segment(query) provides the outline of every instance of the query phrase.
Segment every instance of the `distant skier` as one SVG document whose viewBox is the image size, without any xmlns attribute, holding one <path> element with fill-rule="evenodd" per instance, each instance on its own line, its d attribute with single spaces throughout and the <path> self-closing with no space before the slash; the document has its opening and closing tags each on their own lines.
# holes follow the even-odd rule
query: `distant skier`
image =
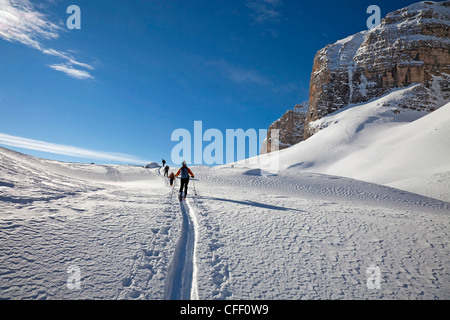
<svg viewBox="0 0 450 320">
<path fill-rule="evenodd" d="M 169 166 L 167 166 L 169 165 L 165 166 L 164 171 L 164 176 L 167 177 L 168 177 Z"/>
<path fill-rule="evenodd" d="M 166 162 L 163 158 L 162 161 L 162 168 L 166 169 L 165 168 L 165 164 Z M 161 172 L 161 166 L 159 169 L 159 175 Z"/>
<path fill-rule="evenodd" d="M 175 177 L 174 173 L 172 171 L 171 174 L 170 173 L 169 178 L 170 186 L 173 186 L 174 181 Z"/>
<path fill-rule="evenodd" d="M 194 175 L 191 170 L 187 167 L 186 162 L 187 161 L 183 161 L 182 166 L 178 171 L 175 176 L 178 177 L 180 174 L 181 172 L 181 176 L 180 191 L 179 189 L 180 195 L 180 200 L 182 199 L 183 195 L 183 187 L 184 189 L 184 198 L 186 198 L 189 181 L 189 174 L 193 179 L 194 177 Z"/>
</svg>

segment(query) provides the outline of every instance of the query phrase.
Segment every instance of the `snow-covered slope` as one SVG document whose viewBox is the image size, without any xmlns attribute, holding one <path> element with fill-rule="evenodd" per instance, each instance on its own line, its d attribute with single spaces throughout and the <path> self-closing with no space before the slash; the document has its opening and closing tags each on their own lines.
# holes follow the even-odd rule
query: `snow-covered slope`
<svg viewBox="0 0 450 320">
<path fill-rule="evenodd" d="M 172 208 L 170 195 L 161 192 L 165 185 L 155 169 L 130 166 L 113 166 L 67 163 L 39 159 L 1 148 L 0 150 L 0 298 L 19 299 L 162 299 L 169 265 L 181 230 L 181 219 L 178 215 L 179 211 Z M 81 289 L 70 289 L 67 285 L 72 265 L 80 269 Z"/>
<path fill-rule="evenodd" d="M 316 127 L 322 129 L 309 139 L 273 155 L 263 155 L 250 161 L 242 161 L 234 165 L 243 167 L 264 168 L 279 155 L 279 168 L 283 170 L 322 173 L 353 178 L 376 183 L 389 185 L 447 201 L 450 201 L 449 183 L 448 178 L 450 170 L 450 103 L 431 113 L 405 109 L 399 107 L 404 99 L 411 95 L 415 87 L 414 85 L 407 88 L 396 90 L 380 98 L 364 104 L 350 106 L 312 123 Z"/>
<path fill-rule="evenodd" d="M 188 200 L 179 204 L 176 189 L 170 187 L 157 168 L 130 166 L 66 163 L 40 159 L 0 147 L 0 299 L 352 299 L 448 299 L 450 295 L 449 217 L 450 211 L 450 103 L 431 113 L 403 109 L 398 106 L 415 90 L 413 85 L 362 105 L 353 105 L 313 123 L 321 130 L 309 139 L 290 148 L 245 161 L 213 168 L 200 166 L 191 167 L 197 179 L 190 183 Z M 374 267 L 379 268 L 379 289 L 369 288 L 368 280 Z M 80 288 L 74 287 L 72 270 L 79 270 Z M 269 160 L 278 164 L 274 171 L 269 165 Z"/>
<path fill-rule="evenodd" d="M 128 166 L 103 166 L 63 163 L 33 158 L 0 147 L 0 298 L 31 299 L 310 299 L 444 299 L 450 298 L 449 221 L 450 203 L 372 183 L 334 176 L 290 170 L 280 171 L 275 175 L 266 175 L 259 168 L 225 168 L 191 167 L 197 180 L 190 182 L 188 202 L 179 204 L 176 194 L 157 170 Z M 380 289 L 370 289 L 367 284 L 373 265 L 379 268 Z M 81 282 L 78 289 L 73 281 L 73 270 L 78 270 Z"/>
<path fill-rule="evenodd" d="M 448 259 L 448 228 L 450 204 L 391 188 L 351 179 L 319 174 L 288 171 L 280 172 L 276 175 L 266 175 L 262 170 L 222 167 L 221 169 L 203 168 L 193 168 L 200 180 L 196 186 L 201 196 L 193 198 L 192 205 L 195 209 L 199 225 L 198 287 L 201 298 L 268 299 L 438 299 L 448 296 L 450 279 L 447 267 L 443 267 Z M 382 277 L 380 290 L 368 290 L 366 283 L 368 278 L 367 268 L 373 265 L 380 266 Z M 433 284 L 433 276 L 437 270 L 440 281 Z"/>
</svg>

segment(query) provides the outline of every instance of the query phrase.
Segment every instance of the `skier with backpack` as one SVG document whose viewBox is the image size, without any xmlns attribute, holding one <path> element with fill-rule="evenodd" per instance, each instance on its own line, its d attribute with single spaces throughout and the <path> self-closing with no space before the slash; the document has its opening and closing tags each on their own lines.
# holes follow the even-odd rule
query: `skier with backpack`
<svg viewBox="0 0 450 320">
<path fill-rule="evenodd" d="M 179 197 L 181 201 L 183 197 L 183 187 L 184 189 L 184 198 L 186 198 L 189 181 L 189 175 L 193 178 L 194 178 L 194 174 L 192 172 L 187 166 L 186 161 L 183 161 L 182 166 L 178 171 L 175 176 L 178 177 L 181 173 L 181 178 L 180 189 L 179 191 L 180 193 Z"/>
<path fill-rule="evenodd" d="M 172 171 L 171 174 L 169 176 L 170 186 L 173 186 L 174 181 L 175 177 L 174 173 Z"/>
<path fill-rule="evenodd" d="M 165 165 L 164 172 L 164 176 L 167 177 L 168 177 L 169 168 L 168 164 L 166 167 Z"/>
</svg>

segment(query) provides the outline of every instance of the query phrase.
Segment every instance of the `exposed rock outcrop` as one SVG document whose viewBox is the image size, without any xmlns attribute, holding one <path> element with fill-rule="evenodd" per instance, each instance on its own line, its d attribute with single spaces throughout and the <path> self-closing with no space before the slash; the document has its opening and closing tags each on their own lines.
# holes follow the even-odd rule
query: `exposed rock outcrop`
<svg viewBox="0 0 450 320">
<path fill-rule="evenodd" d="M 314 133 L 309 130 L 309 123 L 349 105 L 365 102 L 383 95 L 395 88 L 405 87 L 415 83 L 421 83 L 426 88 L 432 88 L 434 79 L 439 77 L 438 90 L 443 94 L 442 98 L 448 100 L 450 96 L 449 85 L 447 76 L 450 72 L 450 1 L 443 2 L 420 2 L 388 14 L 376 28 L 355 34 L 319 50 L 314 60 L 310 83 L 309 101 L 310 105 L 306 119 L 304 139 L 309 137 Z M 410 108 L 417 108 L 421 106 L 431 112 L 438 106 L 434 96 L 427 96 L 424 88 L 423 95 Z"/>
<path fill-rule="evenodd" d="M 293 109 L 289 110 L 279 119 L 272 123 L 269 127 L 267 137 L 264 141 L 261 149 L 261 153 L 270 153 L 272 150 L 272 130 L 278 129 L 279 131 L 278 148 L 281 150 L 289 147 L 303 140 L 304 132 L 304 125 L 309 105 L 308 101 L 301 104 L 297 104 Z"/>
<path fill-rule="evenodd" d="M 329 45 L 317 52 L 314 61 L 310 80 L 309 107 L 305 117 L 294 117 L 291 110 L 269 127 L 269 136 L 271 127 L 280 129 L 280 149 L 295 144 L 312 136 L 319 129 L 310 123 L 351 104 L 363 103 L 384 95 L 396 88 L 405 87 L 415 84 L 421 84 L 414 89 L 417 93 L 416 99 L 409 98 L 402 103 L 404 108 L 432 111 L 450 101 L 450 1 L 438 2 L 425 1 L 417 3 L 390 13 L 383 19 L 378 27 L 358 33 Z M 303 136 L 297 133 L 301 131 L 297 129 L 296 134 L 290 134 L 293 128 L 301 128 Z M 299 122 L 295 124 L 287 121 L 291 119 Z"/>
</svg>

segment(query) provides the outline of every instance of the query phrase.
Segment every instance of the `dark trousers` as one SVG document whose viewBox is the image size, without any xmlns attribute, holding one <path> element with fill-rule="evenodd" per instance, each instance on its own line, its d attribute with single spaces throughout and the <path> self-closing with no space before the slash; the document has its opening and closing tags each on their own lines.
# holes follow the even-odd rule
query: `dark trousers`
<svg viewBox="0 0 450 320">
<path fill-rule="evenodd" d="M 180 189 L 180 194 L 183 190 L 184 187 L 184 192 L 186 196 L 187 194 L 188 185 L 189 181 L 189 178 L 181 178 Z"/>
</svg>

